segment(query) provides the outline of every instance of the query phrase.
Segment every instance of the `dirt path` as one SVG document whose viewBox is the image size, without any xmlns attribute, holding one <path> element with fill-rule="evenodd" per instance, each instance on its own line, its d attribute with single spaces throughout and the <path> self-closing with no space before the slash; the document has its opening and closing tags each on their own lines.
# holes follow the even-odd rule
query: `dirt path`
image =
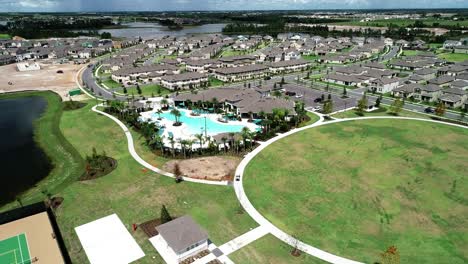
<svg viewBox="0 0 468 264">
<path fill-rule="evenodd" d="M 183 175 L 191 178 L 211 180 L 232 180 L 236 168 L 240 161 L 240 159 L 235 157 L 205 157 L 201 158 L 184 160 L 173 160 L 168 162 L 164 165 L 163 169 L 167 171 L 174 172 L 175 164 L 179 164 L 180 169 Z"/>
</svg>

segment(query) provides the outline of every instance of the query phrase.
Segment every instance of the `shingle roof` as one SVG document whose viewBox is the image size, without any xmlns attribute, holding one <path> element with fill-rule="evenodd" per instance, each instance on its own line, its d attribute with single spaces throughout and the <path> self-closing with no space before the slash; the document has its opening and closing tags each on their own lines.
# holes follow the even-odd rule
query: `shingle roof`
<svg viewBox="0 0 468 264">
<path fill-rule="evenodd" d="M 203 241 L 208 239 L 208 233 L 204 230 L 189 216 L 183 216 L 169 222 L 156 227 L 156 229 L 168 244 L 175 252 L 179 252 L 186 249 L 191 246 L 198 242 Z"/>
</svg>

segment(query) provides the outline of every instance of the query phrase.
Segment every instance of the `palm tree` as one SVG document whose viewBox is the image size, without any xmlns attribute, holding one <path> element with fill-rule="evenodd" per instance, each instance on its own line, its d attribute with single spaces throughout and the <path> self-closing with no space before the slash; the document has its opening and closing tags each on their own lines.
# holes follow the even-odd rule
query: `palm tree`
<svg viewBox="0 0 468 264">
<path fill-rule="evenodd" d="M 175 157 L 175 141 L 173 137 L 169 137 L 169 139 L 171 146 L 173 157 Z"/>
<path fill-rule="evenodd" d="M 204 141 L 204 137 L 203 134 L 195 134 L 195 137 L 198 141 L 200 145 L 200 150 L 202 149 Z"/>
<path fill-rule="evenodd" d="M 159 109 L 155 112 L 158 114 L 158 119 L 161 120 L 161 114 L 163 113 L 162 109 Z"/>
<path fill-rule="evenodd" d="M 226 152 L 227 148 L 226 141 L 227 143 L 227 139 L 224 135 L 221 139 L 221 140 L 223 143 L 224 152 Z"/>
<path fill-rule="evenodd" d="M 249 136 L 250 131 L 247 127 L 243 127 L 241 133 L 242 138 L 243 140 L 244 150 L 246 150 L 246 145 L 247 139 Z"/>
<path fill-rule="evenodd" d="M 195 142 L 195 140 L 188 139 L 190 140 L 187 140 L 188 149 L 189 149 L 190 156 L 192 156 L 193 149 L 193 145 Z"/>
<path fill-rule="evenodd" d="M 184 158 L 185 160 L 186 156 L 186 148 L 188 144 L 188 141 L 184 139 L 180 139 L 178 140 L 181 146 L 183 152 Z"/>
<path fill-rule="evenodd" d="M 170 113 L 173 115 L 174 115 L 175 119 L 175 121 L 176 121 L 174 125 L 178 125 L 180 124 L 179 119 L 181 116 L 181 114 L 179 110 L 174 108 L 175 109 L 172 109 Z"/>
<path fill-rule="evenodd" d="M 169 103 L 167 99 L 163 98 L 160 103 L 161 103 L 161 105 L 163 109 L 167 109 L 168 105 L 168 103 Z"/>
</svg>

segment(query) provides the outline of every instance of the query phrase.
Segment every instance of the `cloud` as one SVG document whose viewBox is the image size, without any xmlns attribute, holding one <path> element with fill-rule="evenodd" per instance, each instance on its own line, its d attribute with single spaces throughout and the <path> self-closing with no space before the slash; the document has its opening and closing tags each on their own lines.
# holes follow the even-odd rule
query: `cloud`
<svg viewBox="0 0 468 264">
<path fill-rule="evenodd" d="M 400 0 L 383 1 L 381 0 L 0 0 L 0 12 L 5 12 L 58 11 L 77 11 L 139 11 L 194 10 L 246 10 L 309 9 L 351 9 L 406 8 L 468 8 L 468 0 Z"/>
</svg>

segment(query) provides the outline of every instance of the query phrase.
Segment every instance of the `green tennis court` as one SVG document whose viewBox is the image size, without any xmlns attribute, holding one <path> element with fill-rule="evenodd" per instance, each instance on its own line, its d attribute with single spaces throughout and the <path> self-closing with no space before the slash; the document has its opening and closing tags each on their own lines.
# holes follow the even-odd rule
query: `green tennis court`
<svg viewBox="0 0 468 264">
<path fill-rule="evenodd" d="M 19 235 L 0 241 L 0 264 L 31 264 L 31 259 L 28 246 L 27 240 L 25 234 L 19 234 Z"/>
</svg>

